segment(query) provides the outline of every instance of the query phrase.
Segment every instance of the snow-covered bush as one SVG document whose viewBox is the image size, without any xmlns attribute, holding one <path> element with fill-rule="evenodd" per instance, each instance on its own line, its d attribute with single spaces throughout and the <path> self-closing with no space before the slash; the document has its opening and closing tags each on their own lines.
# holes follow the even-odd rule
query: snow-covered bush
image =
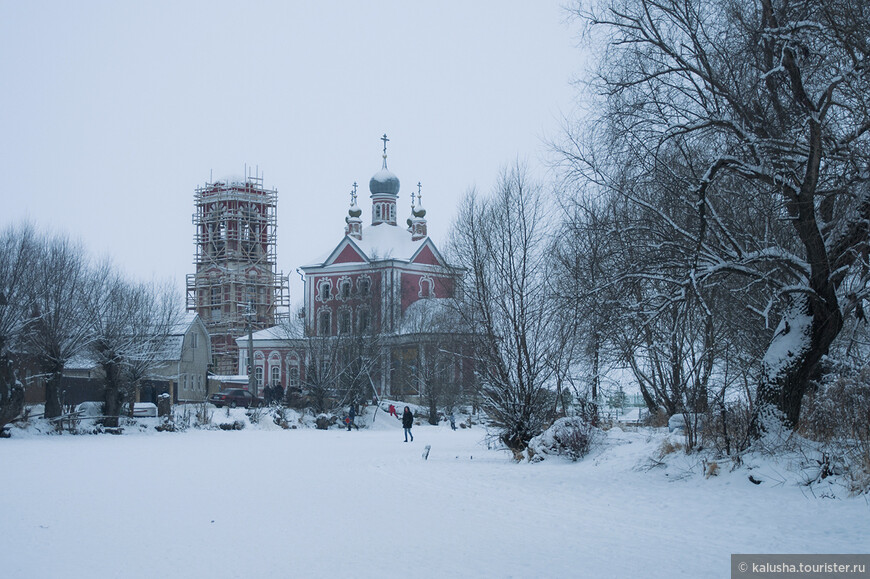
<svg viewBox="0 0 870 579">
<path fill-rule="evenodd" d="M 747 449 L 751 441 L 751 423 L 752 411 L 747 401 L 741 398 L 730 402 L 724 406 L 718 404 L 710 410 L 698 433 L 698 439 L 702 447 L 715 449 L 717 454 L 732 456 L 740 453 Z"/>
<path fill-rule="evenodd" d="M 206 402 L 202 402 L 196 405 L 196 427 L 202 427 L 210 425 L 212 421 L 213 411 L 211 405 Z"/>
<path fill-rule="evenodd" d="M 289 410 L 287 407 L 279 405 L 273 405 L 270 409 L 273 421 L 277 425 L 284 429 L 290 429 L 289 418 Z"/>
<path fill-rule="evenodd" d="M 323 430 L 327 430 L 331 426 L 337 423 L 338 417 L 331 414 L 321 413 L 316 416 L 315 421 L 315 425 L 317 429 Z"/>
<path fill-rule="evenodd" d="M 259 406 L 253 406 L 247 410 L 246 414 L 252 424 L 258 424 L 261 418 L 266 414 L 267 410 L 266 408 Z"/>
<path fill-rule="evenodd" d="M 557 420 L 553 425 L 541 434 L 531 439 L 528 446 L 528 453 L 530 460 L 542 460 L 544 456 L 562 456 L 575 461 L 589 453 L 599 431 L 588 422 L 578 417 L 566 417 Z"/>
<path fill-rule="evenodd" d="M 801 434 L 824 445 L 824 454 L 828 463 L 841 465 L 853 493 L 864 493 L 870 491 L 870 367 L 855 368 L 843 364 L 835 366 L 816 389 L 805 397 L 800 429 Z"/>
</svg>

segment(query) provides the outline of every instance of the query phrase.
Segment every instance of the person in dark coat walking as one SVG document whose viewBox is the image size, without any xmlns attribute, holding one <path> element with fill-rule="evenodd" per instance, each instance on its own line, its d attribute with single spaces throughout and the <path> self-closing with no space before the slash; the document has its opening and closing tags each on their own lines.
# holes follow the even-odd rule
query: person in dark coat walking
<svg viewBox="0 0 870 579">
<path fill-rule="evenodd" d="M 405 406 L 402 418 L 402 424 L 404 429 L 405 435 L 405 442 L 408 442 L 409 435 L 413 443 L 413 433 L 412 435 L 411 430 L 413 423 L 414 417 L 410 410 L 408 406 Z"/>
<path fill-rule="evenodd" d="M 352 426 L 356 427 L 354 423 L 355 415 L 355 411 L 354 404 L 351 404 L 349 408 L 347 424 L 347 430 L 350 431 Z"/>
</svg>

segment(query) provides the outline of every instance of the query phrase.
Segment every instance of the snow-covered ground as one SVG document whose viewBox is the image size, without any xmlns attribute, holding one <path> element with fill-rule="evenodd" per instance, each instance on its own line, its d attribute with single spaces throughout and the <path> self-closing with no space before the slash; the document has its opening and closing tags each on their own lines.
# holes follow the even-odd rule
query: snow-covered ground
<svg viewBox="0 0 870 579">
<path fill-rule="evenodd" d="M 576 463 L 550 458 L 538 464 L 514 463 L 506 452 L 487 449 L 482 427 L 452 431 L 446 426 L 415 426 L 413 443 L 404 443 L 399 422 L 380 413 L 373 427 L 357 431 L 301 429 L 190 430 L 174 434 L 128 429 L 126 435 L 30 435 L 20 432 L 0 442 L 0 549 L 3 578 L 320 577 L 729 577 L 731 553 L 861 553 L 870 548 L 870 508 L 864 498 L 823 499 L 761 467 L 755 471 L 765 482 L 752 485 L 743 469 L 706 479 L 689 459 L 674 457 L 667 465 L 648 469 L 665 433 L 611 429 L 592 455 Z M 428 461 L 421 457 L 425 445 L 432 445 Z"/>
</svg>

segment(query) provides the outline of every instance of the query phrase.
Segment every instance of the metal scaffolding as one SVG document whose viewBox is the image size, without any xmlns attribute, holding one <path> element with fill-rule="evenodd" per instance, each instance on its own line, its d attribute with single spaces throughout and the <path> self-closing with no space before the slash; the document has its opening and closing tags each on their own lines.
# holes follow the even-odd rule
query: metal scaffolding
<svg viewBox="0 0 870 579">
<path fill-rule="evenodd" d="M 212 342 L 213 372 L 220 374 L 238 374 L 238 352 L 235 339 L 246 333 L 249 323 L 254 331 L 275 325 L 277 318 L 284 314 L 289 304 L 289 285 L 287 277 L 276 269 L 277 189 L 264 189 L 261 177 L 248 176 L 242 180 L 221 180 L 207 183 L 195 190 L 194 198 L 196 211 L 193 215 L 196 273 L 187 275 L 187 309 L 198 313 L 208 329 Z"/>
</svg>

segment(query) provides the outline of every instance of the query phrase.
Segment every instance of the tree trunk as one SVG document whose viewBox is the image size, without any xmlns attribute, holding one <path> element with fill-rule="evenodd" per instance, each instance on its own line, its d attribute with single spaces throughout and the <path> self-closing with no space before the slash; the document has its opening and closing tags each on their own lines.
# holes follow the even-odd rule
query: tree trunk
<svg viewBox="0 0 870 579">
<path fill-rule="evenodd" d="M 784 317 L 776 331 L 762 362 L 761 380 L 757 390 L 755 410 L 753 417 L 753 433 L 756 437 L 785 428 L 792 431 L 798 423 L 802 400 L 810 381 L 817 374 L 819 361 L 828 353 L 831 344 L 841 329 L 843 322 L 839 309 L 831 310 L 824 301 L 803 295 L 793 297 Z"/>
<path fill-rule="evenodd" d="M 47 418 L 55 418 L 59 416 L 63 413 L 62 402 L 62 371 L 56 371 L 51 371 L 45 387 L 45 405 L 44 416 Z"/>
<path fill-rule="evenodd" d="M 103 368 L 105 372 L 105 406 L 104 413 L 106 417 L 103 424 L 108 427 L 117 427 L 119 423 L 118 418 L 120 414 L 122 398 L 121 388 L 120 367 L 114 362 L 103 364 Z"/>
<path fill-rule="evenodd" d="M 24 404 L 24 391 L 17 379 L 11 360 L 5 354 L 0 357 L 0 428 L 7 424 L 20 415 L 23 410 Z"/>
</svg>

